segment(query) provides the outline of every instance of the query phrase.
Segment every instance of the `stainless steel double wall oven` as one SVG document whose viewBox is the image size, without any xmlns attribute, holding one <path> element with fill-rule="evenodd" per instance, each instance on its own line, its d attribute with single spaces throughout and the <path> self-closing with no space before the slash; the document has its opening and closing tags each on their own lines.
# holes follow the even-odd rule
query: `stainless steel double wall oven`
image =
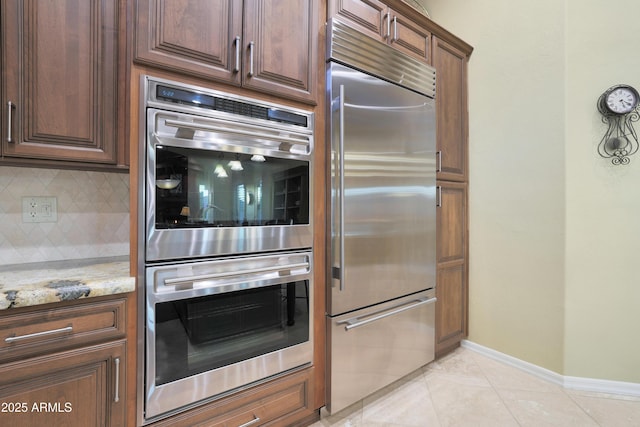
<svg viewBox="0 0 640 427">
<path fill-rule="evenodd" d="M 185 84 L 144 76 L 141 82 L 141 127 L 139 161 L 139 251 L 138 258 L 140 295 L 139 344 L 139 422 L 144 424 L 287 371 L 312 364 L 312 250 L 311 179 L 313 166 L 314 116 L 311 112 Z"/>
</svg>

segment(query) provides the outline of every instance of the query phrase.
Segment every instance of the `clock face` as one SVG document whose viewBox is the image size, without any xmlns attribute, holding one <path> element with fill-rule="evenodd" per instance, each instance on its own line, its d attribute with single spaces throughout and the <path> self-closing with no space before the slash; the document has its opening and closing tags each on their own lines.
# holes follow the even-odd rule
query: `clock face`
<svg viewBox="0 0 640 427">
<path fill-rule="evenodd" d="M 631 88 L 627 87 L 619 87 L 612 90 L 606 97 L 605 101 L 608 108 L 611 112 L 618 114 L 626 114 L 633 110 L 637 106 L 639 101 L 637 92 Z"/>
</svg>

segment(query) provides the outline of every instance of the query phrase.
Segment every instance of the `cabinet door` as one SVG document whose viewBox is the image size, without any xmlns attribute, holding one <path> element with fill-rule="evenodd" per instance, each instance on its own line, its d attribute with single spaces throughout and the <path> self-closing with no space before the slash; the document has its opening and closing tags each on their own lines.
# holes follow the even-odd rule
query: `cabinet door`
<svg viewBox="0 0 640 427">
<path fill-rule="evenodd" d="M 467 205 L 467 183 L 438 181 L 437 234 L 436 334 L 436 354 L 440 354 L 456 346 L 467 333 L 467 315 L 468 275 L 467 268 L 468 264 Z"/>
<path fill-rule="evenodd" d="M 384 21 L 387 11 L 387 6 L 378 0 L 330 0 L 328 4 L 328 17 L 336 16 L 362 32 L 375 39 L 381 40 L 386 33 L 386 26 L 383 30 L 383 24 L 386 25 Z"/>
<path fill-rule="evenodd" d="M 390 42 L 393 47 L 419 60 L 427 63 L 431 62 L 430 32 L 420 26 L 413 21 L 391 10 L 389 12 L 389 26 Z"/>
<path fill-rule="evenodd" d="M 436 334 L 436 341 L 435 348 L 436 356 L 440 356 L 453 348 L 457 347 L 462 339 L 467 335 L 467 293 L 466 280 L 467 274 L 465 262 L 461 262 L 437 269 L 436 306 L 436 322 L 435 326 Z"/>
<path fill-rule="evenodd" d="M 438 264 L 454 261 L 459 261 L 466 258 L 467 246 L 467 237 L 466 233 L 467 221 L 466 213 L 467 201 L 467 185 L 463 183 L 438 181 L 438 191 L 437 226 L 437 260 Z"/>
<path fill-rule="evenodd" d="M 185 73 L 208 79 L 223 80 L 236 85 L 240 85 L 242 42 L 242 0 L 136 0 L 134 59 L 138 62 L 147 63 L 181 73 Z"/>
<path fill-rule="evenodd" d="M 245 87 L 305 101 L 315 101 L 317 57 L 317 42 L 318 0 L 302 1 L 254 0 L 245 0 L 244 39 L 245 45 L 243 83 Z"/>
<path fill-rule="evenodd" d="M 119 11 L 119 0 L 71 0 L 65 1 L 3 0 L 0 13 L 3 40 L 2 53 L 3 59 L 2 146 L 4 156 L 51 160 L 49 159 L 115 164 L 118 132 L 118 37 Z"/>
<path fill-rule="evenodd" d="M 51 426 L 124 426 L 125 420 L 125 358 L 125 341 L 120 341 L 107 344 L 93 346 L 7 364 L 0 365 L 0 405 L 2 424 L 14 427 Z"/>
<path fill-rule="evenodd" d="M 440 158 L 439 167 L 437 178 L 456 181 L 467 181 L 467 121 L 468 117 L 467 108 L 467 58 L 464 53 L 436 37 L 433 37 L 433 65 L 436 69 L 436 99 L 437 121 L 437 148 Z"/>
</svg>

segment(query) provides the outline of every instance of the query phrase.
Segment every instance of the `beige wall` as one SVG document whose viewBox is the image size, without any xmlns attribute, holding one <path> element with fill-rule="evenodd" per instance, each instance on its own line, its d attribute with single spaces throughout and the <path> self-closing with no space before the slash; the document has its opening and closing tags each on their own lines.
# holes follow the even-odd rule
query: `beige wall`
<svg viewBox="0 0 640 427">
<path fill-rule="evenodd" d="M 634 261 L 640 253 L 640 153 L 626 166 L 614 166 L 597 155 L 596 147 L 605 129 L 594 106 L 599 95 L 610 85 L 625 82 L 640 88 L 640 58 L 634 50 L 640 34 L 635 17 L 640 16 L 640 3 L 629 0 L 616 2 L 568 0 L 517 1 L 511 0 L 421 0 L 434 20 L 476 47 L 469 63 L 470 137 L 470 340 L 565 375 L 640 383 L 640 345 L 637 329 L 640 324 L 640 278 Z"/>
<path fill-rule="evenodd" d="M 584 376 L 640 383 L 640 152 L 632 157 L 629 166 L 615 166 L 595 154 L 596 147 L 606 129 L 593 105 L 600 94 L 613 84 L 626 83 L 640 89 L 640 58 L 638 54 L 640 3 L 634 0 L 596 1 L 567 0 L 567 24 L 566 29 L 567 57 L 566 106 L 567 198 L 566 307 L 565 374 L 575 376 Z M 635 126 L 640 132 L 640 122 Z"/>
</svg>

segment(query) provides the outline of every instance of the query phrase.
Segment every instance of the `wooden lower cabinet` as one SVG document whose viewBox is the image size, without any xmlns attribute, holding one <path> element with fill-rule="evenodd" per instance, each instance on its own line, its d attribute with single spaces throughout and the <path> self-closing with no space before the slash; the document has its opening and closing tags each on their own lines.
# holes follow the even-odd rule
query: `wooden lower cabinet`
<svg viewBox="0 0 640 427">
<path fill-rule="evenodd" d="M 438 181 L 437 236 L 437 245 L 436 328 L 436 356 L 440 356 L 458 346 L 461 340 L 467 335 L 468 326 L 468 277 L 467 184 L 458 182 Z"/>
<path fill-rule="evenodd" d="M 126 340 L 120 340 L 108 343 L 101 344 L 0 365 L 0 425 L 22 427 L 44 426 L 48 427 L 77 426 L 125 426 L 125 374 Z"/>
<path fill-rule="evenodd" d="M 313 367 L 283 377 L 263 385 L 258 386 L 212 403 L 152 424 L 153 427 L 174 427 L 181 426 L 218 427 L 259 426 L 265 425 L 272 426 L 290 426 L 297 425 L 305 420 L 312 420 L 317 412 L 313 407 L 312 387 Z"/>
<path fill-rule="evenodd" d="M 438 280 L 436 290 L 436 354 L 440 355 L 458 346 L 461 340 L 466 336 L 467 324 L 467 301 L 466 278 L 466 266 L 464 262 L 460 262 L 448 267 L 438 268 L 437 273 Z"/>
</svg>

